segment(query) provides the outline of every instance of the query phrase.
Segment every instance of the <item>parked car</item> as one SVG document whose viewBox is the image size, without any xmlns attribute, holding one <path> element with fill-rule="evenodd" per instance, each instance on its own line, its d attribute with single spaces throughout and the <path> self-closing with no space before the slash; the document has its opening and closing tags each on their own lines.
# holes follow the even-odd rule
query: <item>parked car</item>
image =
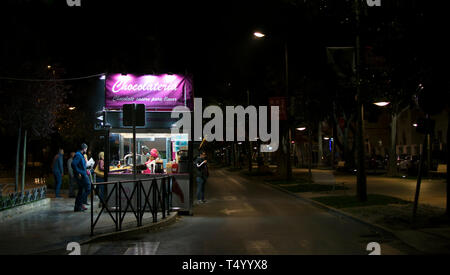
<svg viewBox="0 0 450 275">
<path fill-rule="evenodd" d="M 388 160 L 387 158 L 380 155 L 374 155 L 369 159 L 368 168 L 371 169 L 386 169 L 388 164 Z"/>
<path fill-rule="evenodd" d="M 404 171 L 408 173 L 409 174 L 416 174 L 418 169 L 419 159 L 419 157 L 417 156 L 413 156 L 404 154 L 397 157 L 397 166 L 399 170 L 400 171 Z"/>
</svg>

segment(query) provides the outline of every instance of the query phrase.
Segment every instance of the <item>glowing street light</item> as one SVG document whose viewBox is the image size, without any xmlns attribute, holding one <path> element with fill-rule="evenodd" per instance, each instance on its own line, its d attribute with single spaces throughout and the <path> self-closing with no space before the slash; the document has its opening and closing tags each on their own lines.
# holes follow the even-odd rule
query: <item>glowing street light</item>
<svg viewBox="0 0 450 275">
<path fill-rule="evenodd" d="M 67 108 L 71 111 L 75 110 L 77 108 L 75 107 L 72 106 L 72 107 Z"/>
<path fill-rule="evenodd" d="M 261 38 L 265 37 L 265 34 L 264 34 L 260 32 L 254 32 L 254 36 L 257 38 Z"/>
<path fill-rule="evenodd" d="M 375 102 L 374 104 L 380 107 L 384 107 L 390 104 L 390 102 Z"/>
<path fill-rule="evenodd" d="M 301 131 L 305 131 L 306 129 L 306 127 L 300 127 L 295 130 Z"/>
</svg>

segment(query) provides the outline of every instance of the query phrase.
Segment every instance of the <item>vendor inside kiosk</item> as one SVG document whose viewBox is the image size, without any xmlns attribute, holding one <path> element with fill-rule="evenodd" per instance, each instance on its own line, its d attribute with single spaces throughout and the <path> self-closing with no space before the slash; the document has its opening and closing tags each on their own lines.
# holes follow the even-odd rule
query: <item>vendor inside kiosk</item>
<svg viewBox="0 0 450 275">
<path fill-rule="evenodd" d="M 173 135 L 169 133 L 136 133 L 137 150 L 136 155 L 136 168 L 138 174 L 153 174 L 176 173 L 187 173 L 188 151 L 188 134 L 179 134 Z M 110 175 L 119 174 L 133 174 L 133 154 L 132 150 L 133 138 L 132 134 L 128 133 L 110 133 L 111 150 Z"/>
</svg>

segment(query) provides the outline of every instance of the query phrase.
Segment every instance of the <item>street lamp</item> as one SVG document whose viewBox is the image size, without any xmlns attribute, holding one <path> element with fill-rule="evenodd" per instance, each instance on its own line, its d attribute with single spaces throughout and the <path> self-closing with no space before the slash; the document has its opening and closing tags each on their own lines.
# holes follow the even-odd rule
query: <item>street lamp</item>
<svg viewBox="0 0 450 275">
<path fill-rule="evenodd" d="M 384 107 L 389 105 L 391 103 L 389 102 L 377 102 L 373 103 L 373 104 L 380 107 Z"/>
<path fill-rule="evenodd" d="M 296 128 L 296 130 L 301 131 L 305 131 L 306 129 L 306 127 L 298 127 L 300 128 Z"/>
<path fill-rule="evenodd" d="M 260 32 L 254 32 L 254 34 L 253 35 L 257 38 L 261 38 L 265 37 L 265 34 L 264 34 Z"/>
<path fill-rule="evenodd" d="M 291 177 L 291 173 L 290 152 L 291 149 L 288 141 L 290 138 L 292 130 L 289 126 L 289 106 L 290 102 L 289 97 L 289 73 L 288 58 L 288 54 L 287 37 L 285 37 L 284 42 L 284 52 L 285 74 L 285 95 L 287 102 L 286 112 L 288 117 L 286 121 L 282 124 L 282 143 L 286 146 L 282 146 L 282 151 L 288 156 L 288 160 L 286 164 L 287 170 L 286 176 L 289 178 Z M 265 34 L 257 31 L 252 34 L 258 39 L 262 38 L 266 36 Z"/>
<path fill-rule="evenodd" d="M 77 108 L 75 107 L 69 107 L 68 109 L 71 111 L 75 110 Z"/>
</svg>

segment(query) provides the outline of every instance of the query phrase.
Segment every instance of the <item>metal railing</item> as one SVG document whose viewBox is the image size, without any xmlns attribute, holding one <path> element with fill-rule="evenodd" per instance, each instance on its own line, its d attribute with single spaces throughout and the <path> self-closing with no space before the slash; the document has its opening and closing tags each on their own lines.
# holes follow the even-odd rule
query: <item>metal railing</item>
<svg viewBox="0 0 450 275">
<path fill-rule="evenodd" d="M 21 192 L 13 192 L 6 196 L 0 196 L 0 211 L 4 210 L 29 203 L 44 199 L 46 198 L 46 194 L 47 190 L 46 186 L 42 186 L 40 187 L 34 188 L 27 190 L 26 189 L 23 193 Z"/>
<path fill-rule="evenodd" d="M 172 204 L 172 176 L 168 175 L 146 179 L 128 180 L 124 181 L 106 182 L 93 183 L 91 190 L 91 236 L 93 236 L 95 227 L 102 214 L 106 212 L 114 223 L 116 231 L 121 231 L 123 222 L 127 214 L 132 213 L 136 220 L 137 227 L 143 226 L 144 215 L 147 211 L 151 213 L 153 223 L 157 222 L 159 209 L 161 212 L 162 219 L 166 219 L 166 215 L 170 215 Z M 94 186 L 103 186 L 108 188 L 103 195 L 98 196 L 101 204 L 101 209 L 96 218 L 94 219 Z M 124 186 L 124 184 L 131 184 L 134 183 L 131 193 Z M 109 202 L 114 195 L 114 203 Z"/>
</svg>

